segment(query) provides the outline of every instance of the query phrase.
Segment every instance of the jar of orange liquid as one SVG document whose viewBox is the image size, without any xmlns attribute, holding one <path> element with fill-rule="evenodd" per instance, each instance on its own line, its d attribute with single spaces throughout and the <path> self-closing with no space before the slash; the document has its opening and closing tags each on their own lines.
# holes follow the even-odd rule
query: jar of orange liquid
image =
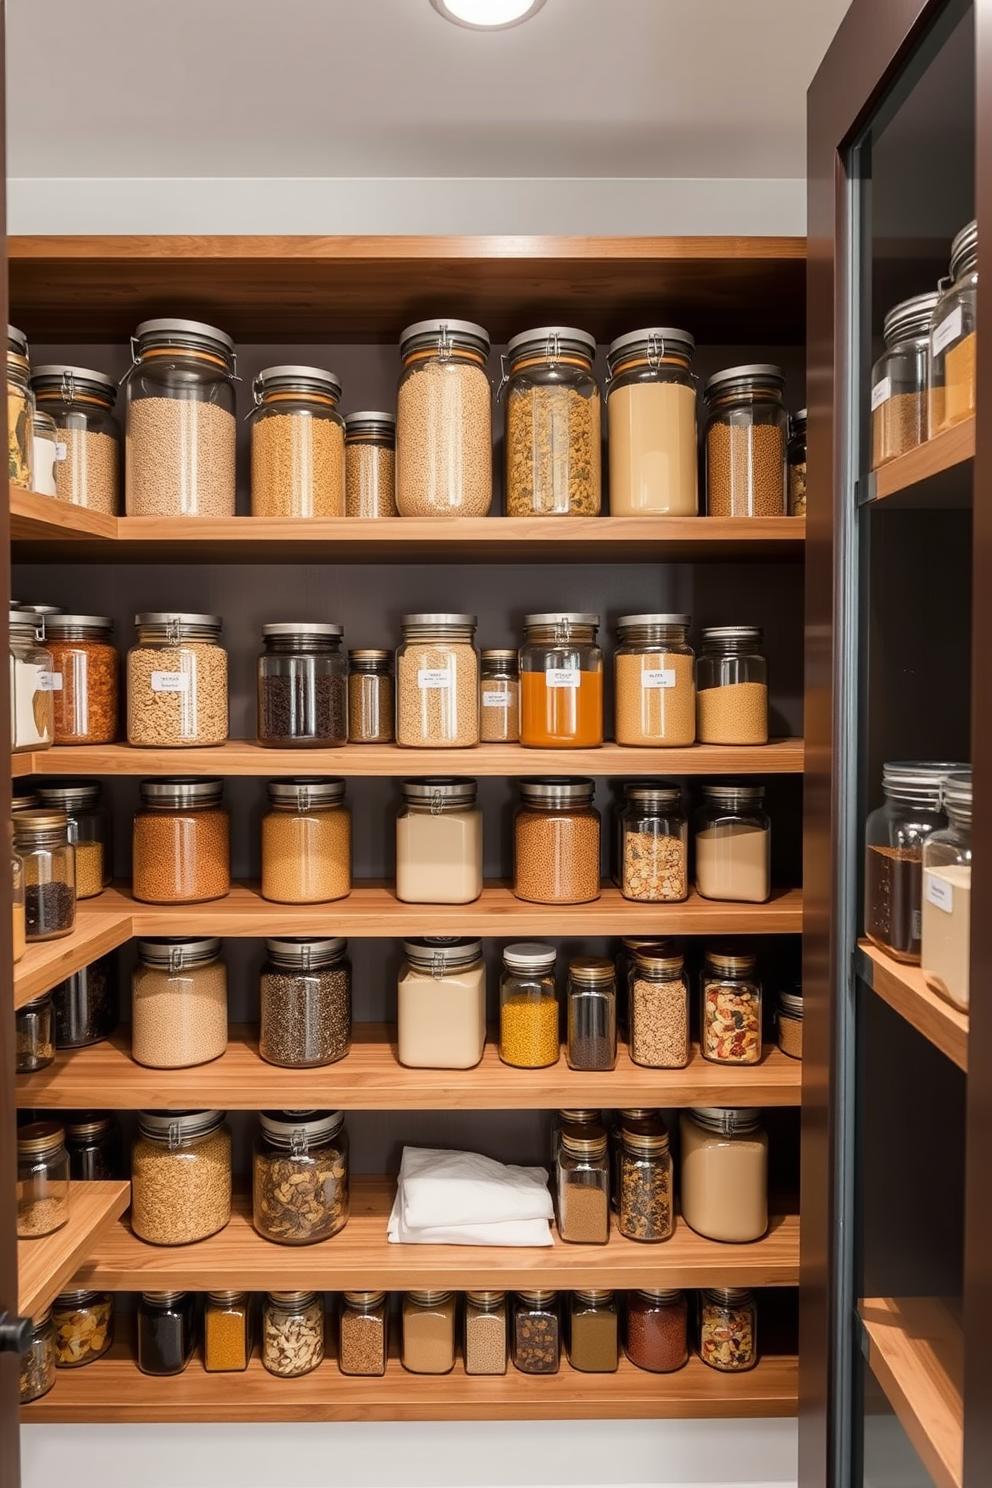
<svg viewBox="0 0 992 1488">
<path fill-rule="evenodd" d="M 535 748 L 579 748 L 597 746 L 603 742 L 603 688 L 602 653 L 595 640 L 600 621 L 597 614 L 568 612 L 532 614 L 525 617 L 526 639 L 520 653 L 520 743 Z"/>
</svg>

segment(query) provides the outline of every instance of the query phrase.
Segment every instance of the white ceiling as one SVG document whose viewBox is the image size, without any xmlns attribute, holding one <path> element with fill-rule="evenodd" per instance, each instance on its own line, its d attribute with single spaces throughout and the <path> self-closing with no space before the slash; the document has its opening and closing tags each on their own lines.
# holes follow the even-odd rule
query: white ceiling
<svg viewBox="0 0 992 1488">
<path fill-rule="evenodd" d="M 549 0 L 531 22 L 488 35 L 449 24 L 424 0 L 7 0 L 8 170 L 14 177 L 738 177 L 793 178 L 805 175 L 805 92 L 849 0 Z"/>
</svg>

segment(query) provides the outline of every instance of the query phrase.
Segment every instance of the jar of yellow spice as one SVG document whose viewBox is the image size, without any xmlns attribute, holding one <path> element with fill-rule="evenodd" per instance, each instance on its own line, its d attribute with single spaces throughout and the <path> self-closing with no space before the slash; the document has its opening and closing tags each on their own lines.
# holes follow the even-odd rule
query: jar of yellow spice
<svg viewBox="0 0 992 1488">
<path fill-rule="evenodd" d="M 75 780 L 62 782 L 57 785 L 39 787 L 38 794 L 43 807 L 65 812 L 69 828 L 69 840 L 75 847 L 75 869 L 76 899 L 85 899 L 99 895 L 112 879 L 111 827 L 109 814 L 101 802 L 102 788 L 99 782 Z"/>
<path fill-rule="evenodd" d="M 250 1298 L 248 1292 L 228 1291 L 208 1292 L 204 1308 L 204 1369 L 208 1372 L 240 1372 L 247 1368 L 251 1351 Z"/>
<path fill-rule="evenodd" d="M 504 966 L 500 987 L 500 1031 L 499 1054 L 504 1063 L 521 1068 L 541 1068 L 557 1063 L 560 1053 L 559 1030 L 559 1010 L 554 973 L 556 954 L 554 947 L 537 943 L 518 943 L 506 947 L 503 953 Z"/>
</svg>

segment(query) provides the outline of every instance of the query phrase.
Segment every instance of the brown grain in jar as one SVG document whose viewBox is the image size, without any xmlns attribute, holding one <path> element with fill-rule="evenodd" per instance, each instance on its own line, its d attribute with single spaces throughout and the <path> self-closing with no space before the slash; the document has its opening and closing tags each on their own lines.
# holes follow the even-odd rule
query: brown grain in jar
<svg viewBox="0 0 992 1488">
<path fill-rule="evenodd" d="M 344 513 L 344 422 L 337 409 L 342 383 L 333 373 L 309 366 L 279 365 L 259 371 L 251 387 L 256 405 L 251 416 L 251 509 L 253 517 L 308 518 L 341 517 Z"/>
<path fill-rule="evenodd" d="M 394 736 L 395 692 L 393 674 L 393 653 L 387 650 L 366 649 L 349 651 L 348 702 L 348 734 L 350 743 L 391 743 Z"/>
<path fill-rule="evenodd" d="M 232 1165 L 231 1133 L 221 1110 L 198 1111 L 143 1111 L 138 1114 L 138 1135 L 132 1151 L 132 1186 L 131 1225 L 138 1238 L 155 1245 L 181 1245 L 203 1240 L 226 1226 L 231 1217 Z"/>
<path fill-rule="evenodd" d="M 398 517 L 395 495 L 395 417 L 387 412 L 360 411 L 347 416 L 345 423 L 345 516 L 371 519 Z"/>
<path fill-rule="evenodd" d="M 60 364 L 47 364 L 34 369 L 31 380 L 38 406 L 53 418 L 58 431 L 55 477 L 58 499 L 94 511 L 113 516 L 118 514 L 120 503 L 121 428 L 113 412 L 117 396 L 117 387 L 111 378 L 96 370 Z"/>
<path fill-rule="evenodd" d="M 709 379 L 703 392 L 708 414 L 705 434 L 707 507 L 710 517 L 761 517 L 787 514 L 787 462 L 788 416 L 783 401 L 785 378 L 781 368 L 767 364 L 752 364 L 723 370 Z"/>
<path fill-rule="evenodd" d="M 318 903 L 342 898 L 351 891 L 351 813 L 345 802 L 345 781 L 319 777 L 270 781 L 267 788 L 270 807 L 262 820 L 262 896 L 268 900 L 284 903 Z"/>
<path fill-rule="evenodd" d="M 139 640 L 129 652 L 127 662 L 127 736 L 131 746 L 164 747 L 189 747 L 224 743 L 228 735 L 228 676 L 227 653 L 219 643 L 221 619 L 214 615 L 186 613 L 146 612 L 134 616 Z"/>
<path fill-rule="evenodd" d="M 172 778 L 140 782 L 141 807 L 134 817 L 133 842 L 132 892 L 136 899 L 150 903 L 196 903 L 224 897 L 230 890 L 230 837 L 228 813 L 222 804 L 223 782 L 220 778 Z"/>
<path fill-rule="evenodd" d="M 519 781 L 521 803 L 515 816 L 514 895 L 520 899 L 543 904 L 568 904 L 590 902 L 600 896 L 600 815 L 593 804 L 594 786 L 593 780 L 547 777 Z"/>
</svg>

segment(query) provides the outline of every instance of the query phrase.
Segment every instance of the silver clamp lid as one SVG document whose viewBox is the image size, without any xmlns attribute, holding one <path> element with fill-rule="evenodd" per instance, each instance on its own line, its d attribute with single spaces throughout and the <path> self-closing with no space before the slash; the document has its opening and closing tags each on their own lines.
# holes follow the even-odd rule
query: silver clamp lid
<svg viewBox="0 0 992 1488">
<path fill-rule="evenodd" d="M 761 1123 L 762 1113 L 760 1108 L 691 1108 L 688 1113 L 695 1122 L 709 1131 L 724 1135 L 746 1134 L 758 1129 Z"/>
<path fill-rule="evenodd" d="M 487 356 L 492 346 L 488 332 L 476 323 L 458 319 L 430 319 L 411 323 L 401 333 L 398 346 L 402 357 L 419 342 L 426 344 L 436 342 L 438 353 L 444 360 L 454 348 L 476 350 Z"/>
<path fill-rule="evenodd" d="M 433 814 L 441 814 L 446 807 L 473 804 L 477 797 L 477 781 L 470 778 L 446 777 L 425 777 L 418 779 L 410 779 L 402 782 L 402 789 L 405 800 L 410 804 L 429 805 Z"/>
<path fill-rule="evenodd" d="M 342 957 L 347 947 L 347 939 L 340 937 L 324 938 L 294 937 L 266 938 L 264 943 L 267 955 L 278 965 L 297 968 L 304 971 L 329 965 Z"/>
<path fill-rule="evenodd" d="M 436 980 L 442 978 L 447 972 L 465 968 L 480 959 L 482 952 L 482 943 L 480 939 L 452 937 L 427 937 L 402 941 L 404 954 L 411 965 L 417 969 L 429 971 Z"/>
<path fill-rule="evenodd" d="M 686 331 L 671 327 L 649 327 L 630 332 L 614 340 L 609 346 L 607 352 L 608 365 L 612 376 L 616 366 L 637 353 L 646 354 L 650 365 L 659 365 L 668 354 L 691 359 L 696 344 L 693 336 Z"/>
<path fill-rule="evenodd" d="M 707 381 L 704 388 L 704 398 L 708 398 L 712 395 L 719 395 L 730 390 L 736 384 L 741 384 L 743 388 L 754 387 L 770 387 L 779 392 L 784 390 L 786 378 L 782 368 L 774 364 L 763 364 L 757 363 L 740 365 L 722 370 L 712 375 Z"/>
<path fill-rule="evenodd" d="M 158 938 L 140 939 L 137 946 L 139 957 L 148 966 L 167 967 L 170 972 L 179 972 L 191 966 L 203 964 L 214 959 L 220 954 L 221 940 L 216 937 L 192 938 Z"/>
<path fill-rule="evenodd" d="M 345 794 L 345 779 L 335 777 L 295 777 L 268 781 L 266 786 L 269 803 L 295 806 L 304 811 L 314 807 L 333 805 L 343 801 Z"/>
<path fill-rule="evenodd" d="M 316 639 L 329 638 L 340 638 L 344 633 L 343 626 L 332 623 L 310 622 L 276 622 L 263 625 L 262 630 L 263 638 L 274 637 L 312 637 Z"/>
</svg>

